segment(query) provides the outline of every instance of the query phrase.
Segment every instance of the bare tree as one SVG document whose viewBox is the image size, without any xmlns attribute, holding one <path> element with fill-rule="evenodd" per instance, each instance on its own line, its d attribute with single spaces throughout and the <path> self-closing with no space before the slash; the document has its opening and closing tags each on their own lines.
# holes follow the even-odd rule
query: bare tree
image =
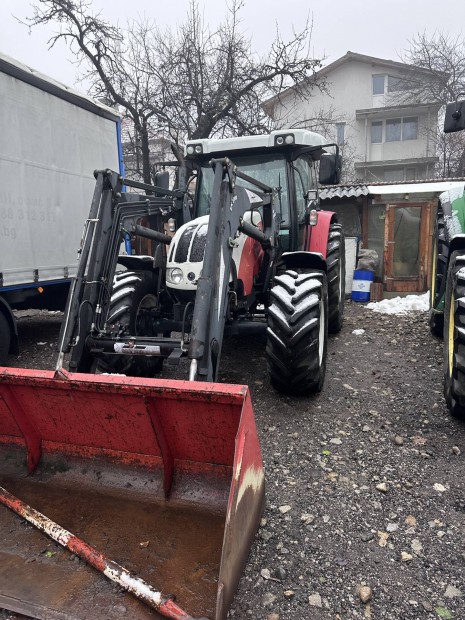
<svg viewBox="0 0 465 620">
<path fill-rule="evenodd" d="M 461 36 L 455 38 L 443 33 L 436 33 L 430 39 L 424 33 L 416 35 L 409 43 L 411 47 L 402 54 L 402 60 L 413 67 L 406 72 L 405 84 L 406 88 L 397 91 L 397 101 L 401 103 L 420 102 L 437 103 L 444 107 L 447 102 L 455 100 L 461 96 L 465 99 L 465 39 Z M 442 111 L 439 116 L 439 124 L 437 128 L 432 129 L 426 129 L 428 139 L 434 144 L 439 159 L 436 169 L 436 175 L 443 178 L 464 175 L 465 145 L 465 136 L 461 134 L 443 134 L 442 127 L 444 115 Z"/>
<path fill-rule="evenodd" d="M 289 41 L 283 41 L 278 32 L 269 52 L 262 58 L 255 53 L 240 27 L 240 12 L 243 0 L 231 0 L 226 18 L 214 32 L 204 25 L 197 0 L 191 0 L 186 21 L 175 30 L 161 30 L 148 21 L 132 21 L 123 29 L 105 20 L 100 13 L 92 13 L 90 0 L 42 0 L 33 4 L 33 15 L 25 21 L 29 27 L 51 23 L 56 24 L 57 32 L 49 42 L 51 49 L 59 39 L 64 39 L 83 68 L 85 79 L 91 83 L 91 96 L 104 97 L 112 105 L 119 106 L 132 127 L 128 132 L 133 148 L 133 161 L 136 168 L 139 164 L 142 178 L 149 183 L 151 179 L 150 146 L 153 139 L 160 136 L 181 145 L 187 139 L 198 139 L 212 136 L 241 135 L 267 131 L 269 121 L 260 105 L 263 100 L 279 93 L 287 87 L 305 84 L 306 89 L 317 84 L 316 71 L 322 63 L 309 55 L 311 28 L 310 22 Z"/>
</svg>

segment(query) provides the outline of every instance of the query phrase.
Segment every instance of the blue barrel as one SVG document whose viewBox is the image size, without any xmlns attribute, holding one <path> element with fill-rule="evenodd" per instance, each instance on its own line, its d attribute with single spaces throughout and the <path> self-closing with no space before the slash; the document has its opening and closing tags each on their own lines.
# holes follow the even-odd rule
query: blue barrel
<svg viewBox="0 0 465 620">
<path fill-rule="evenodd" d="M 373 271 L 365 270 L 355 270 L 353 275 L 352 296 L 352 300 L 360 302 L 368 302 L 370 299 L 370 290 L 371 284 L 374 280 L 375 275 Z"/>
</svg>

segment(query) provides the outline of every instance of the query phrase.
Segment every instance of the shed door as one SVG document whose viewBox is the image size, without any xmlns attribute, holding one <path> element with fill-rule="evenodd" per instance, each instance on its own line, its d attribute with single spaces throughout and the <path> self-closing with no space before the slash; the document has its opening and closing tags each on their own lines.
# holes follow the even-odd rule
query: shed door
<svg viewBox="0 0 465 620">
<path fill-rule="evenodd" d="M 385 277 L 386 291 L 403 292 L 422 292 L 426 290 L 430 248 L 429 239 L 431 211 L 431 205 L 425 204 L 400 203 L 386 206 L 384 259 L 385 265 Z"/>
</svg>

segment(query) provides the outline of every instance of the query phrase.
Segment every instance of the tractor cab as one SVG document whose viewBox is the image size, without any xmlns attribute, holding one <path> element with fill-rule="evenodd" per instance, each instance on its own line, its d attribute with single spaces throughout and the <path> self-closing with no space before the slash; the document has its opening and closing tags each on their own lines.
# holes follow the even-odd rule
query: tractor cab
<svg viewBox="0 0 465 620">
<path fill-rule="evenodd" d="M 194 217 L 209 215 L 213 186 L 213 171 L 211 160 L 227 156 L 242 174 L 274 190 L 276 195 L 274 208 L 279 213 L 279 236 L 281 248 L 285 251 L 294 251 L 305 248 L 304 230 L 310 221 L 310 211 L 318 209 L 318 184 L 338 183 L 339 177 L 339 156 L 326 154 L 323 147 L 329 146 L 321 135 L 307 130 L 298 129 L 274 131 L 269 134 L 225 139 L 206 139 L 188 142 L 185 149 L 185 155 L 197 171 L 197 178 Z M 239 177 L 236 184 L 256 193 L 261 191 L 252 181 Z"/>
</svg>

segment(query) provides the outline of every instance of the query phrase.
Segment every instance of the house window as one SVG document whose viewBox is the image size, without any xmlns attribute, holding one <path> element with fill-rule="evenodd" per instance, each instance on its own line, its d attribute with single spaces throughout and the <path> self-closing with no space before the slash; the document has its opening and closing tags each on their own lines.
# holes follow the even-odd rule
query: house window
<svg viewBox="0 0 465 620">
<path fill-rule="evenodd" d="M 402 119 L 398 118 L 399 119 L 390 119 L 386 120 L 386 142 L 399 141 L 401 140 L 401 133 Z"/>
<path fill-rule="evenodd" d="M 371 124 L 371 143 L 382 143 L 382 125 L 383 125 L 382 121 L 373 121 Z"/>
<path fill-rule="evenodd" d="M 336 123 L 336 141 L 337 145 L 344 145 L 345 137 L 345 123 Z"/>
<path fill-rule="evenodd" d="M 418 119 L 414 117 L 409 118 L 403 118 L 402 125 L 402 140 L 413 140 L 417 139 L 418 127 Z"/>
<path fill-rule="evenodd" d="M 404 169 L 402 168 L 389 168 L 391 169 L 386 169 L 384 172 L 384 180 L 390 182 L 395 182 L 404 181 L 405 179 Z"/>
<path fill-rule="evenodd" d="M 373 95 L 377 95 L 384 94 L 385 90 L 385 76 L 383 75 L 373 75 L 372 78 L 372 93 Z"/>
<path fill-rule="evenodd" d="M 391 119 L 386 120 L 386 142 L 413 140 L 417 139 L 418 129 L 418 119 L 414 117 Z"/>
<path fill-rule="evenodd" d="M 418 84 L 418 83 L 409 78 L 388 75 L 387 88 L 388 92 L 398 92 L 410 90 L 414 89 Z"/>
</svg>

